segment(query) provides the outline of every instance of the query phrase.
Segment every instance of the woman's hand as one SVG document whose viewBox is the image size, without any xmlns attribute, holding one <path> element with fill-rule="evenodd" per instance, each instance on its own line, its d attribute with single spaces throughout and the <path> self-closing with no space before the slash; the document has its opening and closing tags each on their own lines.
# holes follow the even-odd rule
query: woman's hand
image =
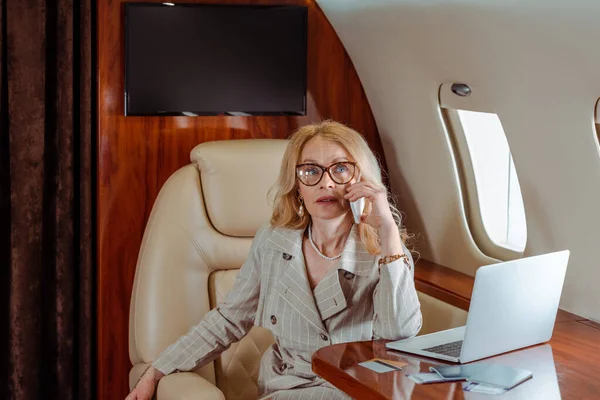
<svg viewBox="0 0 600 400">
<path fill-rule="evenodd" d="M 151 365 L 142 376 L 139 380 L 134 388 L 131 393 L 127 396 L 125 400 L 151 400 L 154 393 L 159 380 L 165 375 L 152 366 Z"/>
<path fill-rule="evenodd" d="M 404 254 L 404 252 L 398 228 L 391 212 L 385 188 L 379 186 L 361 177 L 361 180 L 352 185 L 347 188 L 348 193 L 343 197 L 350 201 L 355 201 L 363 197 L 369 200 L 371 207 L 369 214 L 363 213 L 360 221 L 368 224 L 378 230 L 381 246 L 381 256 L 399 254 Z"/>
<path fill-rule="evenodd" d="M 369 214 L 363 213 L 360 221 L 368 224 L 378 230 L 383 227 L 388 227 L 397 226 L 391 213 L 387 197 L 387 193 L 385 189 L 376 185 L 376 184 L 361 178 L 361 180 L 351 185 L 347 189 L 348 193 L 343 197 L 352 202 L 364 197 L 365 199 L 369 200 L 371 207 Z"/>
</svg>

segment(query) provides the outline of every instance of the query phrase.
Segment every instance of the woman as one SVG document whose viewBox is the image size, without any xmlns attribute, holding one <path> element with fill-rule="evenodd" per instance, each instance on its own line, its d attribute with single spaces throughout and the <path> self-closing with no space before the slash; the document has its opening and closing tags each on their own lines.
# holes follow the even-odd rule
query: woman
<svg viewBox="0 0 600 400">
<path fill-rule="evenodd" d="M 403 242 L 406 236 L 400 225 L 398 211 L 390 205 L 377 160 L 360 134 L 338 122 L 327 121 L 302 127 L 293 134 L 284 155 L 279 179 L 274 188 L 274 209 L 270 223 L 257 232 L 248 257 L 237 276 L 233 288 L 224 301 L 206 315 L 201 322 L 162 353 L 145 373 L 127 399 L 150 399 L 160 378 L 175 371 L 187 371 L 213 360 L 232 343 L 242 339 L 254 324 L 270 329 L 276 342 L 266 351 L 261 360 L 259 383 L 259 396 L 275 399 L 331 399 L 348 397 L 312 372 L 311 357 L 315 350 L 330 344 L 381 338 L 394 340 L 415 336 L 421 328 L 422 317 L 413 279 L 413 261 Z M 349 202 L 366 198 L 366 206 L 359 225 L 355 225 Z"/>
</svg>

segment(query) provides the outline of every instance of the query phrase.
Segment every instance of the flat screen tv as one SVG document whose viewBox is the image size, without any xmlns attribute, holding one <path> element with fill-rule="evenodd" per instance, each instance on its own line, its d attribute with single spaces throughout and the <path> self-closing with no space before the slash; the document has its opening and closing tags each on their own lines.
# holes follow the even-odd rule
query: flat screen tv
<svg viewBox="0 0 600 400">
<path fill-rule="evenodd" d="M 307 8 L 303 6 L 264 6 L 151 3 L 125 3 L 125 116 L 169 115 L 305 115 L 306 105 Z"/>
</svg>

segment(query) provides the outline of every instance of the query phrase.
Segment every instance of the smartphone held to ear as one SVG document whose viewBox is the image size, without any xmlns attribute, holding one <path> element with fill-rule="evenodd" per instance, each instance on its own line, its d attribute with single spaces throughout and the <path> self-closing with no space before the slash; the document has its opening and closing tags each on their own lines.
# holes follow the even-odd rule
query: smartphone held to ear
<svg viewBox="0 0 600 400">
<path fill-rule="evenodd" d="M 354 201 L 350 202 L 350 204 L 354 219 L 354 221 L 357 225 L 360 224 L 361 220 L 361 216 L 364 211 L 365 203 L 365 199 L 364 197 Z M 358 183 L 361 179 L 361 173 L 359 173 L 357 180 Z"/>
<path fill-rule="evenodd" d="M 361 222 L 361 216 L 364 210 L 365 204 L 365 199 L 364 197 L 350 203 L 351 208 L 354 218 L 355 223 L 358 224 Z"/>
</svg>

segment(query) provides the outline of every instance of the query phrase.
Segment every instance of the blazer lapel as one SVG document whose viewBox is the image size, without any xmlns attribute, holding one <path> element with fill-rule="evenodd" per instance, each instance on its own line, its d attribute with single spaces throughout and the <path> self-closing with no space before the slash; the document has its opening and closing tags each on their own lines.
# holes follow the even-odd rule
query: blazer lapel
<svg viewBox="0 0 600 400">
<path fill-rule="evenodd" d="M 281 279 L 276 286 L 276 289 L 279 294 L 290 306 L 294 308 L 315 327 L 320 331 L 327 332 L 317 309 L 308 280 L 305 267 L 305 263 L 302 251 L 302 240 L 303 230 L 294 230 L 279 228 L 275 228 L 266 245 L 282 253 L 282 260 L 285 264 Z"/>
<path fill-rule="evenodd" d="M 374 272 L 375 256 L 369 253 L 360 238 L 357 225 L 353 225 L 352 229 L 346 242 L 340 261 L 335 270 L 315 288 L 315 296 L 317 304 L 322 320 L 325 320 L 347 308 L 347 303 L 346 296 L 343 291 L 341 279 L 352 280 L 357 275 L 364 277 L 368 277 Z"/>
<path fill-rule="evenodd" d="M 315 289 L 315 295 L 314 295 L 321 318 L 324 321 L 343 310 L 347 307 L 347 301 L 340 282 L 340 275 L 337 268 L 335 270 L 330 272 L 317 286 Z"/>
<path fill-rule="evenodd" d="M 276 227 L 265 245 L 280 252 L 285 265 L 280 282 L 276 286 L 278 294 L 319 330 L 326 332 L 323 321 L 345 309 L 348 305 L 340 279 L 354 279 L 355 275 L 367 277 L 377 272 L 375 265 L 375 256 L 369 253 L 360 239 L 357 225 L 353 225 L 352 229 L 346 242 L 341 259 L 332 274 L 318 284 L 315 290 L 318 307 L 309 284 L 302 249 L 303 229 L 295 230 Z M 319 289 L 323 287 L 327 288 L 323 291 Z"/>
<path fill-rule="evenodd" d="M 338 268 L 355 275 L 366 277 L 378 272 L 375 263 L 376 256 L 369 253 L 361 240 L 357 225 L 353 225 L 351 232 L 347 240 Z"/>
</svg>

